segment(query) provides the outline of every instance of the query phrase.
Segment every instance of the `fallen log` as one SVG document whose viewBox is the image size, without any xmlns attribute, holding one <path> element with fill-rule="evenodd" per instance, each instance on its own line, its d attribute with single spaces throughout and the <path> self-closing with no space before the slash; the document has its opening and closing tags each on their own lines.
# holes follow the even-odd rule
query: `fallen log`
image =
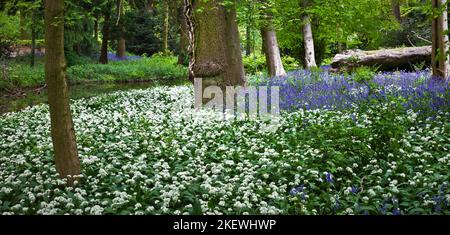
<svg viewBox="0 0 450 235">
<path fill-rule="evenodd" d="M 377 67 L 382 71 L 403 70 L 410 70 L 414 69 L 414 65 L 418 64 L 431 65 L 431 46 L 425 46 L 423 47 L 410 47 L 391 49 L 386 49 L 370 51 L 354 50 L 346 51 L 341 54 L 337 54 L 334 58 L 331 65 L 334 71 L 350 71 L 358 67 L 364 66 Z"/>
</svg>

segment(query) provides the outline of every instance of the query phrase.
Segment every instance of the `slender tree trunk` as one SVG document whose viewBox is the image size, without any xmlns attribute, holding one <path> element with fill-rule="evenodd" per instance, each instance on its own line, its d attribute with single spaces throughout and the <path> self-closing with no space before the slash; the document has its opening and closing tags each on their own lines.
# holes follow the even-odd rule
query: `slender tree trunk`
<svg viewBox="0 0 450 235">
<path fill-rule="evenodd" d="M 19 17 L 20 37 L 21 40 L 27 40 L 28 38 L 27 32 L 26 29 L 26 21 L 25 23 L 26 18 L 24 12 L 23 14 L 23 10 L 20 10 L 19 13 Z"/>
<path fill-rule="evenodd" d="M 235 4 L 224 7 L 223 0 L 210 0 L 208 1 L 194 1 L 193 9 L 195 25 L 194 36 L 190 41 L 192 52 L 190 49 L 190 79 L 194 77 L 203 79 L 202 84 L 203 88 L 210 86 L 219 86 L 225 94 L 225 86 L 245 86 L 246 82 L 240 46 L 238 27 L 236 20 L 236 11 Z M 192 25 L 192 19 L 187 18 L 188 25 Z M 200 8 L 203 11 L 195 11 Z M 204 98 L 203 103 L 208 102 Z M 191 1 L 185 0 L 185 3 Z"/>
<path fill-rule="evenodd" d="M 246 55 L 248 56 L 252 54 L 252 40 L 251 29 L 250 24 L 249 26 L 247 22 L 246 29 Z"/>
<path fill-rule="evenodd" d="M 447 11 L 446 0 L 432 0 L 433 8 L 438 9 L 444 9 L 441 15 L 437 18 L 433 19 L 432 26 L 432 59 L 433 75 L 447 80 L 450 76 L 450 61 L 449 52 L 450 48 L 449 44 L 448 27 L 448 20 Z M 439 51 L 439 54 L 436 52 Z M 435 63 L 437 60 L 437 64 Z"/>
<path fill-rule="evenodd" d="M 178 19 L 180 30 L 179 52 L 178 59 L 178 64 L 186 64 L 186 63 L 188 59 L 188 49 L 189 43 L 188 32 L 188 28 L 186 20 L 186 18 L 184 15 L 183 7 L 179 8 L 178 16 L 179 20 Z"/>
<path fill-rule="evenodd" d="M 164 20 L 163 39 L 163 47 L 164 53 L 168 53 L 169 49 L 169 45 L 168 41 L 169 35 L 169 5 L 168 0 L 164 0 Z"/>
<path fill-rule="evenodd" d="M 305 48 L 305 64 L 307 69 L 314 68 L 312 67 L 317 67 L 315 56 L 314 42 L 312 29 L 310 16 L 308 14 L 304 14 L 302 18 L 303 24 L 304 50 Z M 310 6 L 309 1 L 303 0 L 302 3 L 304 9 L 305 9 Z"/>
<path fill-rule="evenodd" d="M 103 30 L 102 34 L 103 34 L 100 57 L 99 59 L 99 63 L 103 64 L 107 64 L 108 62 L 108 47 L 110 32 L 110 27 L 109 23 L 110 19 L 110 14 L 109 9 L 106 13 L 105 11 L 104 19 Z"/>
<path fill-rule="evenodd" d="M 432 60 L 432 72 L 435 77 L 439 76 L 438 69 L 438 64 L 437 51 L 439 47 L 438 34 L 438 18 L 433 18 L 432 23 L 432 56 L 431 54 Z M 432 5 L 433 9 L 437 9 L 438 5 L 438 0 L 432 0 Z"/>
<path fill-rule="evenodd" d="M 98 25 L 99 20 L 97 16 L 96 15 L 94 22 L 94 38 L 97 46 L 97 44 L 99 36 L 99 23 Z"/>
<path fill-rule="evenodd" d="M 34 10 L 33 9 L 32 16 L 31 33 L 32 42 L 31 45 L 30 63 L 30 66 L 33 67 L 35 66 L 36 47 L 36 14 Z"/>
<path fill-rule="evenodd" d="M 118 40 L 117 56 L 120 58 L 125 58 L 126 56 L 126 41 L 123 37 L 122 35 Z"/>
<path fill-rule="evenodd" d="M 57 171 L 62 178 L 68 179 L 68 184 L 72 185 L 74 179 L 81 174 L 77 148 L 74 127 L 70 108 L 68 87 L 65 72 L 66 67 L 64 51 L 64 23 L 62 22 L 64 18 L 64 0 L 45 0 L 45 43 L 46 49 L 45 72 L 45 76 L 48 89 L 48 98 L 50 110 L 51 126 L 51 131 L 56 167 Z"/>
<path fill-rule="evenodd" d="M 126 41 L 124 37 L 125 31 L 125 29 L 122 18 L 123 16 L 123 4 L 122 0 L 117 0 L 117 5 L 119 21 L 118 22 L 118 27 L 120 31 L 119 34 L 119 38 L 117 42 L 117 53 L 116 53 L 119 58 L 125 58 L 126 56 Z"/>
<path fill-rule="evenodd" d="M 264 8 L 262 9 L 262 13 L 260 17 L 262 22 L 261 35 L 263 39 L 264 49 L 265 50 L 266 62 L 270 76 L 282 76 L 286 75 L 286 73 L 282 63 L 281 57 L 276 35 L 276 32 L 273 26 L 272 19 L 272 14 L 267 10 L 270 7 L 265 4 L 267 4 L 266 0 L 260 0 L 260 2 Z"/>
<path fill-rule="evenodd" d="M 264 43 L 265 43 L 265 49 L 266 61 L 268 68 L 270 77 L 271 76 L 282 76 L 286 75 L 286 73 L 282 63 L 280 52 L 278 45 L 276 34 L 275 30 L 271 27 L 269 26 L 267 27 L 263 27 L 261 31 Z"/>
<path fill-rule="evenodd" d="M 391 0 L 392 12 L 397 21 L 400 23 L 402 22 L 401 11 L 400 4 L 400 0 Z"/>
</svg>

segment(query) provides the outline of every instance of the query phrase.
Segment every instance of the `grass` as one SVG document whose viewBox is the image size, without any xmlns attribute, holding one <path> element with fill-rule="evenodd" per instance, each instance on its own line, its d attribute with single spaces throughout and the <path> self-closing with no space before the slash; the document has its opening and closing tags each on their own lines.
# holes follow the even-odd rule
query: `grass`
<svg viewBox="0 0 450 235">
<path fill-rule="evenodd" d="M 157 56 L 149 58 L 144 58 L 137 60 L 113 62 L 109 64 L 105 65 L 93 63 L 76 65 L 72 66 L 67 69 L 67 76 L 70 83 L 101 82 L 135 82 L 164 80 L 165 81 L 170 81 L 184 79 L 187 77 L 187 69 L 177 64 L 177 59 L 174 57 L 166 57 Z M 36 66 L 32 69 L 28 63 L 27 58 L 20 58 L 9 63 L 7 70 L 8 77 L 3 76 L 0 80 L 0 90 L 15 87 L 21 88 L 42 86 L 45 82 L 44 62 L 42 58 L 38 59 Z"/>
</svg>

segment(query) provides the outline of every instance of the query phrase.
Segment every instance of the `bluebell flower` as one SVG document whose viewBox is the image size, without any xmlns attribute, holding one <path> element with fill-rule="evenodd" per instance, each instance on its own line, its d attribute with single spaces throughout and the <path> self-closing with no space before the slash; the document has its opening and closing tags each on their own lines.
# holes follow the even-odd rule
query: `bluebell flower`
<svg viewBox="0 0 450 235">
<path fill-rule="evenodd" d="M 295 196 L 299 193 L 303 192 L 304 188 L 304 186 L 302 185 L 299 186 L 290 190 L 290 194 L 293 196 Z"/>
<path fill-rule="evenodd" d="M 333 183 L 334 182 L 332 174 L 327 172 L 326 175 L 326 182 L 329 183 Z"/>
<path fill-rule="evenodd" d="M 387 213 L 387 203 L 385 202 L 383 202 L 383 204 L 381 208 L 380 209 L 380 213 L 384 215 Z"/>
<path fill-rule="evenodd" d="M 351 191 L 353 194 L 357 194 L 359 190 L 358 189 L 357 187 L 353 186 L 351 186 Z"/>
<path fill-rule="evenodd" d="M 417 72 L 386 72 L 376 74 L 372 82 L 377 89 L 370 91 L 368 85 L 353 81 L 351 76 L 345 76 L 341 74 L 332 74 L 327 71 L 317 72 L 313 72 L 306 70 L 298 70 L 287 73 L 287 76 L 264 79 L 259 85 L 280 86 L 280 108 L 286 110 L 294 110 L 302 108 L 307 110 L 320 108 L 334 110 L 340 110 L 349 108 L 372 99 L 386 101 L 391 97 L 403 97 L 405 101 L 401 104 L 407 109 L 423 110 L 422 109 L 438 110 L 443 107 L 448 107 L 450 104 L 450 99 L 446 98 L 445 94 L 449 94 L 450 90 L 450 82 L 439 79 L 433 78 L 430 71 L 426 70 Z"/>
<path fill-rule="evenodd" d="M 393 211 L 393 215 L 401 215 L 401 211 L 398 209 L 400 208 L 394 207 Z"/>
</svg>

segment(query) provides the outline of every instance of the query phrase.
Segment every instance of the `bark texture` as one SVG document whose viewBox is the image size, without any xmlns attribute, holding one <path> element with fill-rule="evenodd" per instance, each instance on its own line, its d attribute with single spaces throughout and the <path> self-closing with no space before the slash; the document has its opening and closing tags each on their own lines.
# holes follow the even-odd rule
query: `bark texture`
<svg viewBox="0 0 450 235">
<path fill-rule="evenodd" d="M 250 25 L 247 25 L 246 28 L 246 38 L 245 51 L 247 56 L 251 55 L 253 52 L 253 45 L 252 41 L 253 41 L 251 29 Z M 249 24 L 248 22 L 247 24 Z"/>
<path fill-rule="evenodd" d="M 432 20 L 432 63 L 433 75 L 439 77 L 446 79 L 450 78 L 450 71 L 449 42 L 448 29 L 447 0 L 432 0 L 432 4 L 433 8 L 438 9 L 442 9 L 442 15 Z"/>
<path fill-rule="evenodd" d="M 195 77 L 199 77 L 204 79 L 203 84 L 205 85 L 232 86 L 245 85 L 246 83 L 239 38 L 238 26 L 236 20 L 236 12 L 235 5 L 224 7 L 222 4 L 224 0 L 210 0 L 208 1 L 195 1 L 193 6 L 194 12 L 195 28 L 194 63 L 192 69 Z M 195 11 L 201 7 L 202 11 Z"/>
<path fill-rule="evenodd" d="M 117 21 L 118 29 L 120 30 L 119 34 L 119 38 L 117 41 L 117 55 L 119 58 L 123 58 L 126 57 L 126 49 L 125 30 L 125 26 L 124 26 L 122 18 L 123 14 L 123 0 L 117 0 L 117 7 L 118 23 Z"/>
<path fill-rule="evenodd" d="M 184 15 L 183 7 L 182 7 L 178 9 L 178 19 L 180 36 L 179 47 L 178 64 L 185 64 L 188 60 L 188 48 L 189 44 L 188 27 L 186 20 L 186 18 Z"/>
<path fill-rule="evenodd" d="M 286 75 L 286 73 L 282 63 L 280 52 L 278 45 L 276 34 L 275 30 L 271 27 L 269 26 L 267 27 L 263 27 L 261 31 L 262 33 L 263 41 L 265 45 L 264 47 L 265 49 L 266 62 L 268 67 L 269 75 L 272 76 L 282 76 Z"/>
<path fill-rule="evenodd" d="M 102 41 L 101 50 L 100 54 L 99 63 L 103 64 L 107 64 L 108 62 L 108 55 L 107 57 L 108 50 L 108 46 L 110 34 L 110 14 L 109 10 L 107 10 L 104 15 L 104 22 L 102 32 Z"/>
<path fill-rule="evenodd" d="M 164 18 L 163 37 L 163 47 L 164 53 L 167 53 L 169 50 L 169 41 L 168 43 L 169 37 L 169 4 L 168 0 L 165 0 L 163 4 L 164 4 Z"/>
<path fill-rule="evenodd" d="M 342 54 L 338 54 L 333 58 L 332 67 L 336 69 L 346 69 L 350 70 L 356 67 L 365 66 L 380 66 L 380 69 L 385 70 L 410 69 L 415 64 L 423 62 L 430 62 L 430 58 L 432 49 L 429 45 L 424 47 L 415 47 L 392 49 L 387 49 L 371 51 L 367 51 L 357 50 L 347 51 Z"/>
<path fill-rule="evenodd" d="M 36 48 L 36 39 L 37 35 L 36 28 L 37 27 L 35 21 L 36 23 L 36 14 L 35 10 L 33 10 L 32 15 L 31 33 L 31 41 L 32 39 L 31 46 L 30 62 L 30 66 L 33 67 L 35 66 Z"/>
<path fill-rule="evenodd" d="M 73 183 L 74 178 L 68 176 L 78 176 L 80 173 L 80 165 L 77 148 L 74 128 L 69 101 L 69 93 L 65 73 L 66 65 L 64 51 L 64 0 L 45 0 L 45 43 L 46 49 L 45 72 L 45 77 L 48 88 L 48 99 L 50 108 L 51 128 L 51 133 L 55 157 L 56 169 L 60 176 L 68 179 L 69 184 Z"/>
<path fill-rule="evenodd" d="M 312 29 L 311 20 L 310 16 L 306 13 L 302 16 L 303 28 L 304 45 L 305 53 L 305 65 L 307 69 L 309 69 L 317 66 L 315 58 L 315 52 L 313 34 Z M 304 9 L 309 8 L 310 4 L 308 0 L 303 0 L 302 5 Z"/>
<path fill-rule="evenodd" d="M 314 42 L 310 18 L 307 14 L 302 18 L 304 23 L 303 30 L 304 41 L 305 57 L 305 64 L 307 69 L 309 69 L 317 66 L 315 58 L 315 53 Z"/>
<path fill-rule="evenodd" d="M 263 40 L 263 44 L 264 52 L 266 58 L 266 62 L 270 76 L 282 76 L 286 75 L 286 73 L 282 63 L 280 52 L 279 48 L 275 29 L 272 22 L 272 14 L 267 10 L 271 8 L 267 4 L 267 0 L 259 0 L 263 7 L 261 10 L 261 16 L 260 16 L 262 24 L 261 31 L 261 35 Z"/>
<path fill-rule="evenodd" d="M 397 21 L 400 23 L 402 22 L 401 11 L 400 4 L 400 0 L 391 0 L 391 2 L 392 12 Z"/>
</svg>

